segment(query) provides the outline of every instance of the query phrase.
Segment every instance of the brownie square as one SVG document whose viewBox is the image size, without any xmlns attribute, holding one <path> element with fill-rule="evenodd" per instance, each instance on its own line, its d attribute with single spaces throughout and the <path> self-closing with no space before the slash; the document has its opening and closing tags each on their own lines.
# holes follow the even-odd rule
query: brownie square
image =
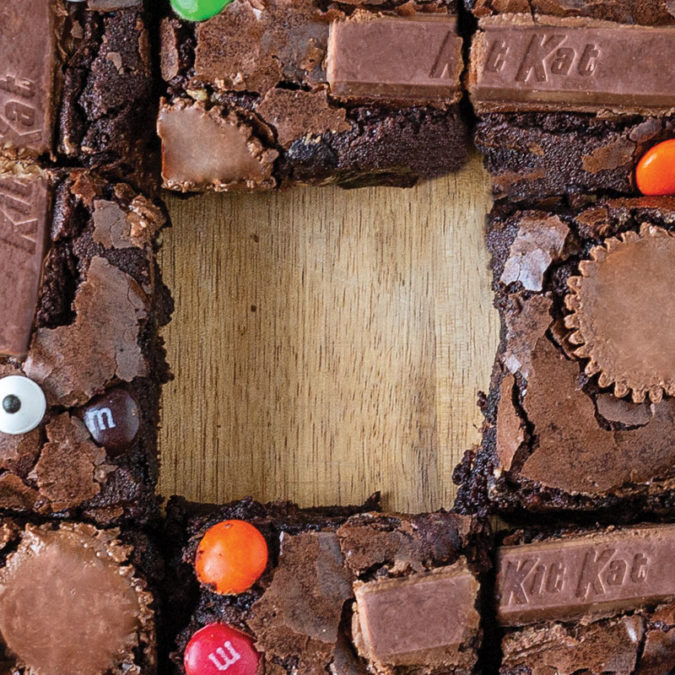
<svg viewBox="0 0 675 675">
<path fill-rule="evenodd" d="M 259 662 L 260 672 L 275 673 L 395 674 L 421 672 L 430 674 L 475 672 L 481 640 L 480 611 L 480 576 L 488 566 L 485 528 L 472 518 L 444 512 L 415 515 L 385 514 L 369 510 L 375 505 L 367 502 L 363 507 L 306 509 L 279 502 L 263 505 L 249 499 L 219 507 L 193 505 L 178 497 L 169 501 L 166 540 L 174 546 L 168 560 L 170 641 L 175 640 L 171 657 L 175 672 L 184 673 L 185 652 L 190 660 L 208 628 L 240 630 Z M 264 537 L 269 550 L 269 563 L 260 577 L 249 590 L 237 595 L 220 595 L 197 581 L 195 567 L 200 561 L 203 537 L 216 524 L 238 518 L 255 526 Z M 188 668 L 188 674 L 213 671 L 211 663 L 238 658 L 232 654 L 204 651 Z"/>
<path fill-rule="evenodd" d="M 157 106 L 154 90 L 148 15 L 143 0 L 88 0 L 82 3 L 63 0 L 17 0 L 0 7 L 0 148 L 15 156 L 29 156 L 89 168 L 147 189 L 156 184 L 154 122 Z"/>
<path fill-rule="evenodd" d="M 457 33 L 456 3 L 440 0 L 411 3 L 404 0 L 324 3 L 317 0 L 267 0 L 253 5 L 245 0 L 235 0 L 213 17 L 195 24 L 181 19 L 167 6 L 161 29 L 161 70 L 168 89 L 159 109 L 158 131 L 162 140 L 163 186 L 178 191 L 262 190 L 295 184 L 338 184 L 346 188 L 377 184 L 405 186 L 458 169 L 466 158 L 468 138 L 457 105 L 461 97 L 462 41 Z"/>
<path fill-rule="evenodd" d="M 481 401 L 485 417 L 482 445 L 474 452 L 469 452 L 454 474 L 460 486 L 456 505 L 465 511 L 492 511 L 522 515 L 545 512 L 557 515 L 588 512 L 616 523 L 621 519 L 638 520 L 643 512 L 671 517 L 675 511 L 675 341 L 675 310 L 672 277 L 675 261 L 675 198 L 643 198 L 600 201 L 584 207 L 521 211 L 505 215 L 495 206 L 488 225 L 487 244 L 492 255 L 493 287 L 501 321 L 501 339 L 488 396 Z"/>
<path fill-rule="evenodd" d="M 17 675 L 34 673 L 140 673 L 151 675 L 157 672 L 157 627 L 159 614 L 154 595 L 161 581 L 163 565 L 156 548 L 144 534 L 136 530 L 103 529 L 81 522 L 39 522 L 4 517 L 0 522 L 0 670 Z"/>
<path fill-rule="evenodd" d="M 167 322 L 173 305 L 156 264 L 157 233 L 165 222 L 164 210 L 123 183 L 109 183 L 86 171 L 46 171 L 29 164 L 4 165 L 0 180 L 0 286 L 5 290 L 0 305 L 3 322 L 0 332 L 0 510 L 84 518 L 106 525 L 123 521 L 146 522 L 156 512 L 157 432 L 160 386 L 169 377 L 158 327 Z"/>
<path fill-rule="evenodd" d="M 527 675 L 544 672 L 563 674 L 582 673 L 649 673 L 668 675 L 675 664 L 675 570 L 672 563 L 675 550 L 675 525 L 644 524 L 631 528 L 609 528 L 605 530 L 568 530 L 549 535 L 518 532 L 508 536 L 497 552 L 496 612 L 500 630 L 502 658 L 499 672 L 503 675 Z"/>
<path fill-rule="evenodd" d="M 493 195 L 530 206 L 550 197 L 592 193 L 637 195 L 634 171 L 641 157 L 654 145 L 675 135 L 675 71 L 662 65 L 675 61 L 675 24 L 636 26 L 584 18 L 522 14 L 499 14 L 481 19 L 473 39 L 467 85 L 478 119 L 474 140 L 492 177 Z"/>
</svg>

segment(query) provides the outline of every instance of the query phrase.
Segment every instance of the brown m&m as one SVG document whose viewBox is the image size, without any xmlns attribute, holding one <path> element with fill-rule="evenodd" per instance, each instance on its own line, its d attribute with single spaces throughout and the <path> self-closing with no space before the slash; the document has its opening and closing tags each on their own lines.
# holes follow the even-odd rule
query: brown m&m
<svg viewBox="0 0 675 675">
<path fill-rule="evenodd" d="M 218 594 L 235 594 L 242 593 L 249 589 L 263 573 L 267 564 L 268 552 L 266 541 L 258 529 L 249 523 L 239 520 L 228 520 L 219 523 L 208 529 L 201 540 L 196 554 L 195 571 L 200 582 L 211 587 Z"/>
<path fill-rule="evenodd" d="M 98 444 L 104 446 L 111 455 L 120 454 L 129 448 L 137 437 L 140 426 L 140 409 L 136 401 L 126 389 L 118 388 L 94 399 L 82 412 L 82 418 L 93 438 Z"/>
</svg>

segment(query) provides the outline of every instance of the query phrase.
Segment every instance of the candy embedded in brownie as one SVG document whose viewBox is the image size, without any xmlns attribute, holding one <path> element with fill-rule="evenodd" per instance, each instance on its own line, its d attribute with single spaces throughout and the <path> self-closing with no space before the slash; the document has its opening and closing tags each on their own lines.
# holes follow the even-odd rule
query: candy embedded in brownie
<svg viewBox="0 0 675 675">
<path fill-rule="evenodd" d="M 530 205 L 552 196 L 593 192 L 609 194 L 637 194 L 634 173 L 638 161 L 653 145 L 675 136 L 675 71 L 666 65 L 675 61 L 675 24 L 641 26 L 586 19 L 524 14 L 502 14 L 482 19 L 473 38 L 467 87 L 479 119 L 475 134 L 476 147 L 485 155 L 485 163 L 492 176 L 494 196 Z"/>
<path fill-rule="evenodd" d="M 168 375 L 159 328 L 168 321 L 172 306 L 155 261 L 157 234 L 166 221 L 161 208 L 123 184 L 111 184 L 85 171 L 46 171 L 29 164 L 4 163 L 0 178 L 0 286 L 5 289 L 0 304 L 0 437 L 0 510 L 84 518 L 106 525 L 125 520 L 145 522 L 156 512 L 154 489 L 157 477 L 156 441 L 160 387 Z"/>
<path fill-rule="evenodd" d="M 538 535 L 533 538 L 522 532 L 511 535 L 497 553 L 496 607 L 501 633 L 502 658 L 500 672 L 504 675 L 549 672 L 565 675 L 582 672 L 595 673 L 670 673 L 675 661 L 675 525 L 650 525 L 636 527 L 570 531 L 551 536 Z"/>
<path fill-rule="evenodd" d="M 147 11 L 142 0 L 89 0 L 85 2 L 71 2 L 67 0 L 16 0 L 0 6 L 0 147 L 6 155 L 39 157 L 45 161 L 96 169 L 105 174 L 147 190 L 156 184 L 154 124 L 157 106 L 155 96 Z"/>
<path fill-rule="evenodd" d="M 293 184 L 337 184 L 347 187 L 377 184 L 407 186 L 457 169 L 466 159 L 468 139 L 457 105 L 462 95 L 460 76 L 463 70 L 462 41 L 458 34 L 454 2 L 435 0 L 404 2 L 400 0 L 323 3 L 316 0 L 254 2 L 235 0 L 209 19 L 194 23 L 183 20 L 167 6 L 161 29 L 161 66 L 167 90 L 160 107 L 158 131 L 162 141 L 164 187 L 181 191 L 264 189 Z"/>
<path fill-rule="evenodd" d="M 19 675 L 31 673 L 140 673 L 151 675 L 157 671 L 157 646 L 156 639 L 157 609 L 152 593 L 159 583 L 162 567 L 157 551 L 144 535 L 136 531 L 101 530 L 90 524 L 70 522 L 40 523 L 4 518 L 0 520 L 0 669 Z"/>
<path fill-rule="evenodd" d="M 639 520 L 641 513 L 672 515 L 675 504 L 675 349 L 675 295 L 672 288 L 672 272 L 675 261 L 675 198 L 644 198 L 601 201 L 581 210 L 521 211 L 503 216 L 496 206 L 488 229 L 487 242 L 492 255 L 493 285 L 501 321 L 501 341 L 488 396 L 481 402 L 485 417 L 482 446 L 467 455 L 454 474 L 459 486 L 457 506 L 466 511 L 531 512 L 594 511 L 594 518 Z"/>
<path fill-rule="evenodd" d="M 357 508 L 300 509 L 287 503 L 259 504 L 248 499 L 221 507 L 199 507 L 174 497 L 168 507 L 167 541 L 180 544 L 169 558 L 170 623 L 176 639 L 172 657 L 176 673 L 216 673 L 218 664 L 236 663 L 238 675 L 255 674 L 260 667 L 268 674 L 329 672 L 338 675 L 376 673 L 471 673 L 476 667 L 481 639 L 480 610 L 480 575 L 488 566 L 485 529 L 474 518 L 443 512 L 410 516 L 369 511 L 373 503 Z M 263 556 L 259 540 L 267 545 Z M 258 534 L 245 534 L 250 527 Z"/>
</svg>

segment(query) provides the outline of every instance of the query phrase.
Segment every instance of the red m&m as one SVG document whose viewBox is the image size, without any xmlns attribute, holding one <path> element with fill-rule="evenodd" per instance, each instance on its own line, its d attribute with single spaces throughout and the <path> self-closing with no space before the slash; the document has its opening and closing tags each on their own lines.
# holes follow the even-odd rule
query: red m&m
<svg viewBox="0 0 675 675">
<path fill-rule="evenodd" d="M 222 672 L 231 675 L 256 675 L 258 667 L 259 655 L 255 650 L 251 639 L 243 633 L 224 624 L 218 623 L 212 623 L 201 629 L 193 635 L 184 652 L 184 665 L 187 675 L 217 675 Z"/>
<path fill-rule="evenodd" d="M 239 520 L 227 520 L 219 523 L 208 529 L 199 543 L 195 563 L 196 575 L 200 582 L 211 587 L 217 594 L 237 594 L 248 590 L 264 572 L 268 558 L 268 551 L 266 542 L 259 530 L 249 523 Z"/>
<path fill-rule="evenodd" d="M 651 148 L 640 160 L 636 169 L 636 183 L 639 190 L 646 195 L 675 195 L 675 138 L 658 144 Z"/>
</svg>

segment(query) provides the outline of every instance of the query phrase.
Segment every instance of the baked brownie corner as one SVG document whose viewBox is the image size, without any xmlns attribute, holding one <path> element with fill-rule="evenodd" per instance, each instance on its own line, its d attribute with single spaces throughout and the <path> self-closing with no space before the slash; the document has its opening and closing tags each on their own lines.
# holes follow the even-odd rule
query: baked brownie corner
<svg viewBox="0 0 675 675">
<path fill-rule="evenodd" d="M 467 455 L 454 476 L 461 481 L 456 506 L 463 511 L 485 512 L 487 506 L 500 512 L 556 515 L 593 512 L 596 517 L 614 521 L 639 519 L 642 514 L 665 517 L 675 509 L 675 482 L 672 438 L 675 421 L 671 325 L 675 312 L 671 307 L 670 276 L 675 257 L 675 201 L 667 197 L 601 201 L 580 211 L 562 209 L 556 212 L 521 211 L 509 216 L 493 216 L 488 233 L 496 299 L 502 322 L 500 346 L 489 395 L 483 403 L 485 419 L 481 448 Z"/>
<path fill-rule="evenodd" d="M 0 38 L 0 83 L 0 147 L 11 156 L 29 156 L 43 160 L 45 164 L 72 165 L 92 169 L 117 180 L 124 180 L 145 191 L 154 190 L 157 184 L 157 143 L 153 129 L 157 109 L 149 30 L 150 14 L 142 2 L 90 0 L 86 3 L 63 0 L 18 0 L 0 7 L 0 24 L 3 28 Z"/>
<path fill-rule="evenodd" d="M 439 2 L 336 3 L 331 5 L 309 0 L 294 3 L 292 8 L 278 0 L 266 0 L 258 9 L 241 0 L 235 0 L 216 15 L 197 24 L 181 20 L 167 7 L 161 30 L 161 70 L 168 87 L 160 109 L 157 129 L 162 140 L 164 186 L 180 191 L 267 189 L 295 184 L 337 184 L 347 188 L 378 184 L 410 186 L 420 179 L 435 177 L 460 167 L 467 157 L 468 137 L 457 104 L 461 97 L 462 43 L 456 29 L 455 3 Z M 426 50 L 415 49 L 422 40 L 431 46 Z"/>
<path fill-rule="evenodd" d="M 169 554 L 170 639 L 177 647 L 171 659 L 175 672 L 193 674 L 231 660 L 240 660 L 254 673 L 259 666 L 272 673 L 327 672 L 343 675 L 364 675 L 368 672 L 405 674 L 421 667 L 430 674 L 474 672 L 480 644 L 481 577 L 489 566 L 486 524 L 473 518 L 442 512 L 409 516 L 363 511 L 373 506 L 305 510 L 286 503 L 259 504 L 248 499 L 221 507 L 191 505 L 180 499 L 172 499 L 167 512 L 167 542 L 174 544 Z M 208 557 L 219 528 L 234 526 L 233 517 L 263 535 L 269 551 L 269 563 L 248 589 L 228 596 L 217 578 L 204 579 L 209 568 Z M 385 607 L 396 608 L 396 619 Z"/>
<path fill-rule="evenodd" d="M 169 377 L 158 327 L 167 321 L 172 306 L 155 262 L 157 234 L 166 221 L 162 209 L 124 184 L 111 184 L 83 170 L 44 171 L 33 165 L 14 165 L 11 171 L 6 162 L 0 178 L 1 222 L 10 236 L 4 237 L 0 251 L 3 263 L 0 275 L 16 292 L 4 296 L 0 309 L 5 319 L 0 334 L 0 385 L 3 407 L 0 411 L 0 509 L 89 519 L 107 525 L 126 520 L 145 522 L 158 511 L 154 488 L 157 478 L 156 434 L 161 385 Z"/>
</svg>

